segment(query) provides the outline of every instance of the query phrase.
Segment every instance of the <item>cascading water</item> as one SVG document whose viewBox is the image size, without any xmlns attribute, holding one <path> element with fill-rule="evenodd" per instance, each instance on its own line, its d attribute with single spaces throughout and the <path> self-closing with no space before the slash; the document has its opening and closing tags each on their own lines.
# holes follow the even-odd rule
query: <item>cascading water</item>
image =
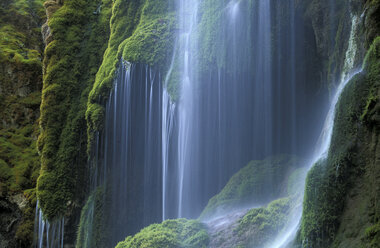
<svg viewBox="0 0 380 248">
<path fill-rule="evenodd" d="M 37 200 L 35 216 L 34 244 L 33 247 L 40 248 L 63 248 L 64 240 L 64 228 L 65 222 L 64 218 L 61 219 L 54 222 L 50 222 L 44 219 L 43 214 L 41 209 L 39 209 L 39 204 Z"/>
<path fill-rule="evenodd" d="M 319 161 L 324 160 L 327 158 L 330 146 L 334 124 L 336 106 L 343 91 L 348 82 L 357 74 L 361 72 L 361 70 L 355 70 L 355 64 L 357 56 L 358 48 L 357 42 L 358 28 L 361 19 L 357 16 L 353 15 L 351 17 L 351 28 L 350 35 L 346 52 L 344 64 L 339 84 L 331 101 L 329 110 L 314 154 L 309 163 L 309 169 Z M 292 242 L 298 230 L 302 215 L 302 197 L 294 208 L 291 216 L 290 221 L 281 234 L 277 238 L 269 248 L 284 248 Z M 304 181 L 304 177 L 297 179 Z"/>
<path fill-rule="evenodd" d="M 161 155 L 161 111 L 162 91 L 160 74 L 147 66 L 131 64 L 131 65 L 122 66 L 117 79 L 106 110 L 106 123 L 104 137 L 104 161 L 106 169 L 106 211 L 107 221 L 112 230 L 110 239 L 114 243 L 124 238 L 127 234 L 131 234 L 152 223 L 161 220 L 161 191 L 159 185 L 161 185 L 161 171 L 160 167 Z"/>
<path fill-rule="evenodd" d="M 201 10 L 212 1 L 178 0 L 177 5 L 179 31 L 168 72 L 164 82 L 158 72 L 148 66 L 122 62 L 113 89 L 107 102 L 104 131 L 96 136 L 96 150 L 93 156 L 93 191 L 104 188 L 102 199 L 104 228 L 107 232 L 107 243 L 112 245 L 152 223 L 171 218 L 184 217 L 197 218 L 209 199 L 221 189 L 232 175 L 253 159 L 259 159 L 281 152 L 303 154 L 310 144 L 299 138 L 311 128 L 313 120 L 301 120 L 305 113 L 316 113 L 312 103 L 301 97 L 308 87 L 300 84 L 308 79 L 307 68 L 301 73 L 295 69 L 302 63 L 306 51 L 295 49 L 302 40 L 302 27 L 298 25 L 293 0 L 274 2 L 269 0 L 251 1 L 228 0 L 219 10 L 221 14 L 216 37 L 220 38 L 217 53 L 224 54 L 227 59 L 223 65 L 211 65 L 205 70 L 200 70 L 200 53 L 198 32 L 202 29 L 202 18 L 207 18 Z M 331 137 L 335 106 L 353 68 L 356 49 L 354 38 L 359 18 L 353 17 L 351 34 L 341 81 L 331 105 L 322 136 L 313 163 L 326 155 Z M 302 198 L 292 213 L 290 222 L 270 248 L 284 247 L 296 233 L 302 212 Z M 87 210 L 87 236 L 84 247 L 91 247 L 89 240 L 92 235 L 97 210 L 93 202 Z M 179 73 L 180 96 L 177 102 L 173 101 L 167 87 L 174 73 Z M 287 9 L 288 16 L 284 19 L 284 5 Z"/>
<path fill-rule="evenodd" d="M 191 74 L 193 71 L 191 66 L 190 41 L 193 29 L 196 23 L 197 9 L 198 8 L 196 0 L 181 0 L 178 2 L 179 26 L 181 32 L 179 40 L 179 50 L 181 53 L 182 60 L 181 65 L 181 95 L 178 108 L 178 189 L 178 212 L 177 217 L 184 217 L 183 205 L 187 203 L 184 199 L 188 185 L 184 185 L 189 182 L 185 179 L 185 174 L 187 174 L 188 167 L 191 166 L 191 151 L 192 147 L 190 146 L 194 127 L 192 124 L 192 120 L 194 112 L 193 98 L 194 84 Z"/>
<path fill-rule="evenodd" d="M 161 133 L 167 130 L 161 126 L 164 112 L 163 107 L 169 112 L 165 115 L 165 126 L 171 125 L 170 114 L 174 109 L 166 92 L 162 90 L 161 78 L 160 73 L 146 65 L 132 64 L 122 61 L 113 88 L 106 104 L 105 124 L 103 133 L 97 135 L 94 152 L 92 156 L 92 187 L 93 191 L 85 208 L 86 212 L 82 214 L 83 225 L 79 231 L 77 246 L 82 247 L 95 247 L 94 240 L 102 239 L 103 245 L 97 244 L 101 246 L 110 247 L 129 235 L 154 222 L 158 222 L 162 219 L 161 180 L 161 160 L 167 153 L 161 150 L 161 146 L 165 146 L 161 137 Z M 165 137 L 170 136 L 170 132 L 164 133 Z"/>
<path fill-rule="evenodd" d="M 173 131 L 175 111 L 176 107 L 175 103 L 172 102 L 170 96 L 165 87 L 163 91 L 162 102 L 162 186 L 162 220 L 166 220 L 167 203 L 167 199 L 168 183 L 167 184 L 168 174 L 170 149 L 171 139 Z"/>
<path fill-rule="evenodd" d="M 211 1 L 205 1 L 198 3 L 191 1 L 178 1 L 178 7 L 180 32 L 176 52 L 179 65 L 181 90 L 176 112 L 177 146 L 170 149 L 177 157 L 178 164 L 175 169 L 172 164 L 171 170 L 175 170 L 177 175 L 168 179 L 177 190 L 177 195 L 166 198 L 169 202 L 178 204 L 177 210 L 169 210 L 171 217 L 197 218 L 210 198 L 222 188 L 231 176 L 253 159 L 262 159 L 273 154 L 282 153 L 299 154 L 311 149 L 310 138 L 306 139 L 307 130 L 316 123 L 315 119 L 320 115 L 310 100 L 303 96 L 308 88 L 302 83 L 309 79 L 307 70 L 296 73 L 296 67 L 301 65 L 307 51 L 294 49 L 302 42 L 302 36 L 292 37 L 302 32 L 303 26 L 297 24 L 293 0 L 274 3 L 270 0 L 260 1 L 248 1 L 230 0 L 216 4 Z M 216 34 L 210 48 L 215 50 L 215 64 L 206 64 L 201 60 L 210 55 L 208 50 L 201 50 L 205 42 L 198 34 L 204 32 L 211 20 L 203 11 L 211 8 L 215 12 L 221 13 L 216 18 L 215 30 L 206 30 Z M 290 17 L 282 17 L 284 6 L 289 9 Z M 275 29 L 279 30 L 275 37 L 282 40 L 276 44 L 272 34 Z M 303 118 L 304 114 L 309 115 L 314 112 L 313 118 Z M 277 22 L 278 18 L 288 20 L 289 23 Z M 290 57 L 290 61 L 283 59 Z"/>
</svg>

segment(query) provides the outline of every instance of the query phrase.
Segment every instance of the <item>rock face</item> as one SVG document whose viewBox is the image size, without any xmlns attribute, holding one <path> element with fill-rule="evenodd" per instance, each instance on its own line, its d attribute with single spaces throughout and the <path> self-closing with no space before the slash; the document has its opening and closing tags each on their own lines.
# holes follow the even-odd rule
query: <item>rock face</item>
<svg viewBox="0 0 380 248">
<path fill-rule="evenodd" d="M 42 1 L 38 0 L 27 1 L 23 0 L 7 0 L 0 3 L 0 122 L 0 234 L 0 247 L 30 247 L 33 240 L 33 229 L 35 206 L 35 188 L 40 166 L 38 154 L 36 148 L 36 142 L 38 130 L 39 106 L 41 101 L 42 75 L 42 59 L 43 43 L 39 29 L 45 18 Z"/>
<path fill-rule="evenodd" d="M 10 203 L 9 199 L 3 198 L 0 201 L 0 248 L 13 247 L 17 247 L 17 243 L 15 239 L 16 231 L 19 224 L 22 218 L 22 212 L 15 203 Z"/>
<path fill-rule="evenodd" d="M 305 195 L 303 216 L 300 235 L 299 244 L 308 247 L 378 247 L 380 240 L 380 204 L 379 200 L 380 164 L 380 129 L 380 84 L 380 64 L 380 36 L 373 43 L 367 54 L 363 71 L 349 82 L 344 91 L 337 106 L 337 111 L 329 155 L 325 160 L 318 163 L 312 168 L 307 177 Z"/>
<path fill-rule="evenodd" d="M 49 0 L 44 2 L 44 5 L 46 12 L 47 19 L 45 23 L 42 25 L 41 29 L 43 40 L 46 47 L 53 39 L 53 37 L 49 26 L 48 23 L 49 20 L 58 9 L 63 6 L 63 1 L 61 0 Z"/>
<path fill-rule="evenodd" d="M 33 222 L 30 222 L 30 215 L 26 214 L 29 210 L 34 210 L 30 203 L 28 199 L 21 193 L 7 197 L 1 197 L 0 200 L 0 248 L 23 247 L 31 246 L 30 245 L 33 240 L 29 240 L 32 236 L 22 236 L 22 232 L 28 232 L 30 235 L 32 230 L 28 230 L 29 228 L 33 228 Z"/>
<path fill-rule="evenodd" d="M 310 23 L 315 37 L 316 46 L 318 53 L 318 62 L 320 73 L 320 79 L 322 84 L 327 82 L 330 89 L 336 87 L 340 77 L 343 66 L 349 33 L 351 20 L 351 13 L 359 16 L 362 14 L 363 6 L 362 1 L 358 0 L 342 1 L 316 0 L 308 0 L 304 1 L 296 1 L 296 5 L 299 12 L 303 13 L 304 19 L 306 23 Z M 360 52 L 363 54 L 364 50 Z"/>
<path fill-rule="evenodd" d="M 75 241 L 76 233 L 76 227 L 79 221 L 80 209 L 83 203 L 86 192 L 87 161 L 86 146 L 87 137 L 85 115 L 88 93 L 94 81 L 95 75 L 100 65 L 109 37 L 109 22 L 113 1 L 109 0 L 96 1 L 76 0 L 51 0 L 43 2 L 48 19 L 42 28 L 42 34 L 46 47 L 44 52 L 43 69 L 44 76 L 42 97 L 39 138 L 37 144 L 41 160 L 41 168 L 36 192 L 43 215 L 50 222 L 64 217 L 66 226 L 64 236 L 66 244 L 72 245 Z M 93 14 L 99 7 L 101 5 L 101 13 Z"/>
</svg>

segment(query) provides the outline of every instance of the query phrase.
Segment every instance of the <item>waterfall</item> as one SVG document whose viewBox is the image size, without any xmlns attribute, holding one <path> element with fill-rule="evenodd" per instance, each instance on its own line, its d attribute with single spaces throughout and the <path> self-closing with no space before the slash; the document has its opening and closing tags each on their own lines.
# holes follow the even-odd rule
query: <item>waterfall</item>
<svg viewBox="0 0 380 248">
<path fill-rule="evenodd" d="M 162 174 L 166 173 L 161 167 L 161 162 L 167 164 L 169 138 L 175 106 L 171 102 L 166 90 L 162 90 L 161 75 L 157 70 L 146 65 L 133 64 L 121 61 L 116 78 L 108 100 L 105 105 L 105 114 L 104 131 L 95 135 L 94 148 L 90 163 L 92 192 L 82 212 L 81 223 L 77 241 L 77 247 L 113 246 L 128 235 L 134 234 L 142 228 L 150 224 L 161 221 L 164 214 L 162 209 L 165 207 L 161 195 Z M 95 244 L 96 240 L 101 240 L 102 244 Z"/>
<path fill-rule="evenodd" d="M 167 212 L 167 192 L 168 182 L 167 184 L 168 176 L 169 160 L 170 142 L 172 135 L 173 131 L 175 111 L 176 105 L 171 100 L 170 96 L 164 87 L 162 98 L 162 219 L 165 220 L 167 219 L 166 210 Z"/>
<path fill-rule="evenodd" d="M 355 59 L 357 56 L 358 49 L 357 40 L 358 28 L 360 21 L 359 17 L 351 14 L 351 21 L 352 21 L 349 40 L 348 41 L 348 46 L 345 54 L 345 58 L 339 84 L 331 101 L 328 113 L 325 120 L 314 154 L 309 163 L 309 169 L 320 160 L 324 160 L 327 158 L 331 142 L 332 134 L 334 125 L 336 106 L 343 91 L 348 82 L 356 75 L 362 71 L 360 70 L 355 70 Z M 294 208 L 289 223 L 282 232 L 269 247 L 272 248 L 284 248 L 292 242 L 298 230 L 302 215 L 302 206 L 303 198 L 301 198 Z M 301 178 L 298 180 L 305 180 L 305 178 Z"/>
<path fill-rule="evenodd" d="M 184 217 L 184 209 L 183 205 L 187 204 L 184 199 L 184 195 L 187 195 L 188 182 L 185 178 L 185 175 L 190 168 L 191 164 L 191 140 L 193 135 L 192 131 L 194 128 L 193 122 L 194 100 L 193 96 L 194 84 L 192 75 L 193 69 L 191 66 L 191 51 L 190 40 L 193 29 L 196 23 L 197 11 L 198 8 L 196 0 L 179 0 L 178 5 L 179 21 L 179 25 L 181 32 L 179 40 L 179 50 L 182 56 L 181 66 L 181 77 L 180 81 L 181 85 L 180 98 L 178 108 L 178 146 L 177 150 L 178 154 L 178 210 L 177 217 Z"/>
<path fill-rule="evenodd" d="M 106 124 L 104 134 L 104 149 L 103 154 L 106 171 L 106 199 L 107 205 L 106 210 L 107 222 L 111 229 L 111 241 L 116 242 L 150 224 L 161 220 L 161 158 L 162 154 L 161 147 L 161 114 L 162 90 L 160 73 L 148 66 L 128 63 L 121 67 L 109 100 L 106 112 Z"/>
<path fill-rule="evenodd" d="M 64 229 L 65 221 L 63 216 L 60 220 L 53 221 L 55 222 L 50 222 L 44 218 L 42 211 L 39 207 L 39 201 L 37 201 L 36 208 L 35 216 L 34 237 L 33 247 L 40 248 L 63 248 L 64 240 Z"/>
<path fill-rule="evenodd" d="M 264 147 L 264 153 L 268 154 L 272 152 L 272 104 L 273 100 L 272 95 L 272 79 L 271 56 L 271 9 L 269 0 L 260 0 L 257 7 L 258 21 L 257 25 L 256 48 L 255 59 L 256 69 L 255 67 L 254 96 L 255 100 L 254 105 L 255 106 L 253 119 L 260 121 L 257 125 L 262 128 L 255 128 L 253 138 L 259 137 L 261 132 L 264 132 L 264 144 L 255 144 L 254 149 L 259 145 Z"/>
<path fill-rule="evenodd" d="M 277 153 L 296 153 L 301 146 L 305 151 L 304 139 L 296 139 L 298 131 L 306 132 L 313 120 L 304 120 L 298 123 L 302 114 L 317 107 L 308 108 L 311 102 L 304 101 L 296 102 L 295 98 L 304 93 L 305 89 L 295 90 L 305 79 L 296 75 L 296 62 L 302 61 L 300 54 L 296 49 L 297 42 L 295 37 L 297 30 L 293 0 L 286 1 L 286 6 L 291 12 L 288 24 L 279 23 L 284 26 L 281 34 L 276 34 L 278 39 L 283 37 L 286 41 L 277 46 L 273 41 L 273 26 L 277 23 L 272 20 L 274 6 L 271 0 L 255 1 L 246 1 L 232 0 L 216 4 L 211 1 L 205 1 L 198 3 L 194 1 L 178 1 L 179 35 L 176 52 L 179 65 L 181 90 L 176 110 L 177 147 L 170 148 L 177 156 L 176 177 L 165 178 L 175 185 L 177 195 L 164 198 L 178 205 L 176 213 L 170 216 L 193 218 L 198 217 L 210 198 L 220 191 L 232 175 L 253 159 L 261 159 Z M 216 17 L 215 37 L 210 49 L 215 49 L 215 65 L 205 64 L 206 68 L 198 68 L 202 61 L 197 60 L 203 51 L 198 35 L 210 20 L 203 11 L 210 8 L 220 14 Z M 282 8 L 277 14 L 283 14 Z M 208 50 L 205 55 L 210 56 Z M 292 30 L 289 35 L 288 28 Z M 283 59 L 289 57 L 290 61 Z"/>
<path fill-rule="evenodd" d="M 171 139 L 174 127 L 175 117 L 176 104 L 172 101 L 167 89 L 168 84 L 173 71 L 174 66 L 176 57 L 176 52 L 178 43 L 176 40 L 171 61 L 165 80 L 163 85 L 162 98 L 162 161 L 162 219 L 163 221 L 167 219 L 168 207 L 167 209 L 168 195 L 168 183 L 169 175 L 168 175 L 170 155 L 171 145 Z"/>
</svg>

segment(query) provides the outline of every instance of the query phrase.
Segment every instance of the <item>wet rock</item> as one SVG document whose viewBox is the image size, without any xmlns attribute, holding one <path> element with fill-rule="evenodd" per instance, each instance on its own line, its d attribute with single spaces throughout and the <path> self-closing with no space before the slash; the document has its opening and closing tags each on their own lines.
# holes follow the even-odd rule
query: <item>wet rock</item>
<svg viewBox="0 0 380 248">
<path fill-rule="evenodd" d="M 15 238 L 17 228 L 22 219 L 22 212 L 17 203 L 12 202 L 12 200 L 5 198 L 0 198 L 0 248 L 9 248 L 18 247 Z M 19 202 L 20 206 L 24 206 L 23 199 L 19 196 L 15 196 L 14 201 Z"/>
</svg>

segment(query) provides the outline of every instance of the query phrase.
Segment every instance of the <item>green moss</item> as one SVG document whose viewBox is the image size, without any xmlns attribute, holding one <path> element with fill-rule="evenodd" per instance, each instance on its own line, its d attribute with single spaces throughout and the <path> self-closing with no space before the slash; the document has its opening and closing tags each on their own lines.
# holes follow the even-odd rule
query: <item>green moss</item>
<svg viewBox="0 0 380 248">
<path fill-rule="evenodd" d="M 380 1 L 378 0 L 366 0 L 365 3 L 366 14 L 365 19 L 365 34 L 366 48 L 370 47 L 371 43 L 372 44 L 374 39 L 380 35 L 380 28 L 378 24 L 380 20 Z"/>
<path fill-rule="evenodd" d="M 85 114 L 88 94 L 92 86 L 108 39 L 110 11 L 112 4 L 112 0 L 105 0 L 98 2 L 83 0 L 78 1 L 66 0 L 63 5 L 49 18 L 48 23 L 53 39 L 48 45 L 45 50 L 43 87 L 40 124 L 41 128 L 41 133 L 38 140 L 38 147 L 41 154 L 41 173 L 38 179 L 37 195 L 44 214 L 50 221 L 60 217 L 66 213 L 67 209 L 73 205 L 80 205 L 85 193 L 84 178 L 87 161 L 86 150 L 86 127 Z M 101 11 L 97 12 L 100 3 Z M 45 2 L 48 7 L 49 2 Z"/>
<path fill-rule="evenodd" d="M 36 139 L 35 141 L 36 132 L 35 125 L 29 125 L 19 129 L 12 128 L 0 130 L 0 172 L 1 184 L 0 193 L 1 195 L 12 194 L 29 189 L 31 189 L 35 187 L 40 167 L 39 158 L 36 147 Z"/>
<path fill-rule="evenodd" d="M 105 247 L 104 241 L 106 236 L 106 231 L 104 231 L 103 225 L 104 221 L 103 217 L 104 193 L 104 187 L 99 187 L 90 195 L 84 207 L 82 208 L 80 221 L 78 229 L 76 244 L 76 248 L 89 247 L 95 248 L 100 247 Z"/>
<path fill-rule="evenodd" d="M 294 200 L 290 197 L 276 200 L 270 203 L 267 207 L 251 209 L 248 213 L 239 220 L 239 224 L 235 229 L 235 234 L 242 238 L 239 242 L 240 247 L 263 247 L 271 241 L 273 241 L 273 237 L 276 237 L 279 232 L 284 228 L 289 219 Z"/>
<path fill-rule="evenodd" d="M 373 101 L 375 91 L 378 99 L 379 94 L 380 74 L 380 55 L 379 51 L 380 43 L 380 38 L 377 38 L 367 54 L 363 72 L 352 79 L 345 88 L 338 103 L 337 107 L 332 139 L 328 157 L 314 165 L 307 176 L 300 238 L 304 246 L 311 247 L 329 247 L 333 243 L 334 248 L 345 240 L 343 233 L 350 233 L 350 227 L 342 226 L 342 214 L 348 214 L 349 208 L 360 207 L 356 212 L 361 212 L 361 221 L 356 224 L 356 236 L 360 238 L 364 220 L 375 223 L 378 221 L 380 215 L 378 214 L 375 181 L 363 178 L 373 178 L 369 175 L 378 173 L 376 169 L 376 160 L 371 160 L 377 156 L 373 136 L 379 133 L 375 127 L 379 122 L 379 100 L 372 104 L 367 103 Z M 346 195 L 355 187 L 359 188 L 355 190 L 364 190 L 361 194 L 361 205 L 347 206 L 347 201 L 351 196 Z M 358 178 L 362 178 L 363 182 L 358 182 Z M 349 221 L 345 220 L 346 225 L 350 225 Z"/>
<path fill-rule="evenodd" d="M 157 67 L 165 75 L 168 59 L 173 49 L 175 24 L 174 5 L 174 1 L 160 0 L 142 0 L 132 1 L 116 0 L 113 5 L 111 21 L 110 23 L 111 31 L 107 49 L 104 55 L 103 61 L 96 75 L 96 80 L 89 96 L 86 117 L 88 125 L 88 135 L 89 139 L 88 146 L 90 150 L 95 132 L 102 130 L 105 110 L 103 104 L 108 98 L 119 63 L 122 58 L 130 62 L 137 63 L 142 63 Z"/>
<path fill-rule="evenodd" d="M 160 224 L 153 224 L 143 229 L 134 236 L 130 236 L 116 246 L 116 248 L 148 247 L 153 248 L 204 248 L 208 247 L 209 239 L 204 225 L 194 220 L 179 219 L 175 220 L 167 220 Z"/>
<path fill-rule="evenodd" d="M 17 228 L 15 237 L 19 244 L 23 247 L 27 247 L 33 241 L 34 229 L 34 220 L 35 210 L 34 205 L 28 205 L 23 211 L 23 219 L 19 226 Z"/>
<path fill-rule="evenodd" d="M 122 56 L 124 60 L 143 63 L 153 66 L 156 65 L 165 69 L 167 60 L 167 55 L 170 48 L 174 42 L 173 29 L 175 22 L 174 14 L 173 13 L 158 18 L 144 24 L 139 25 L 132 36 L 121 43 L 120 48 L 122 51 Z"/>
<path fill-rule="evenodd" d="M 199 8 L 201 11 L 200 16 L 200 20 L 199 24 L 197 28 L 197 37 L 195 37 L 199 44 L 199 48 L 198 59 L 201 63 L 199 65 L 200 68 L 209 68 L 210 63 L 212 65 L 217 64 L 219 68 L 224 68 L 226 64 L 226 55 L 227 57 L 225 46 L 226 46 L 222 31 L 219 27 L 225 25 L 226 18 L 225 17 L 225 7 L 229 2 L 226 0 L 221 1 L 202 1 Z"/>
<path fill-rule="evenodd" d="M 211 199 L 205 209 L 202 213 L 200 218 L 209 218 L 218 213 L 232 210 L 234 208 L 250 204 L 265 204 L 277 198 L 287 195 L 286 188 L 287 190 L 288 176 L 298 168 L 303 166 L 302 161 L 293 156 L 285 155 L 279 155 L 260 161 L 252 161 L 232 177 L 222 191 Z"/>
<path fill-rule="evenodd" d="M 45 12 L 41 0 L 10 0 L 1 2 L 0 7 L 0 114 L 1 121 L 0 126 L 0 197 L 8 197 L 24 193 L 28 200 L 22 211 L 22 218 L 16 227 L 14 234 L 11 229 L 10 233 L 19 247 L 30 247 L 33 240 L 34 212 L 35 208 L 35 194 L 33 194 L 40 168 L 39 156 L 36 147 L 36 141 L 38 133 L 38 109 L 41 101 L 42 67 L 42 51 L 43 44 L 41 36 L 40 27 L 45 17 Z"/>
<path fill-rule="evenodd" d="M 372 248 L 376 248 L 380 243 L 380 222 L 378 222 L 378 223 L 374 225 L 367 228 L 365 232 L 365 242 L 366 242 L 368 246 L 365 247 Z"/>
<path fill-rule="evenodd" d="M 371 85 L 364 109 L 361 116 L 361 120 L 371 123 L 376 122 L 379 117 L 378 114 L 380 106 L 379 105 L 380 96 L 379 92 L 380 86 L 379 79 L 380 81 L 380 64 L 379 60 L 380 54 L 380 37 L 377 37 L 374 41 L 373 45 L 370 48 L 365 58 L 364 65 L 365 70 L 367 75 L 367 79 Z"/>
</svg>

